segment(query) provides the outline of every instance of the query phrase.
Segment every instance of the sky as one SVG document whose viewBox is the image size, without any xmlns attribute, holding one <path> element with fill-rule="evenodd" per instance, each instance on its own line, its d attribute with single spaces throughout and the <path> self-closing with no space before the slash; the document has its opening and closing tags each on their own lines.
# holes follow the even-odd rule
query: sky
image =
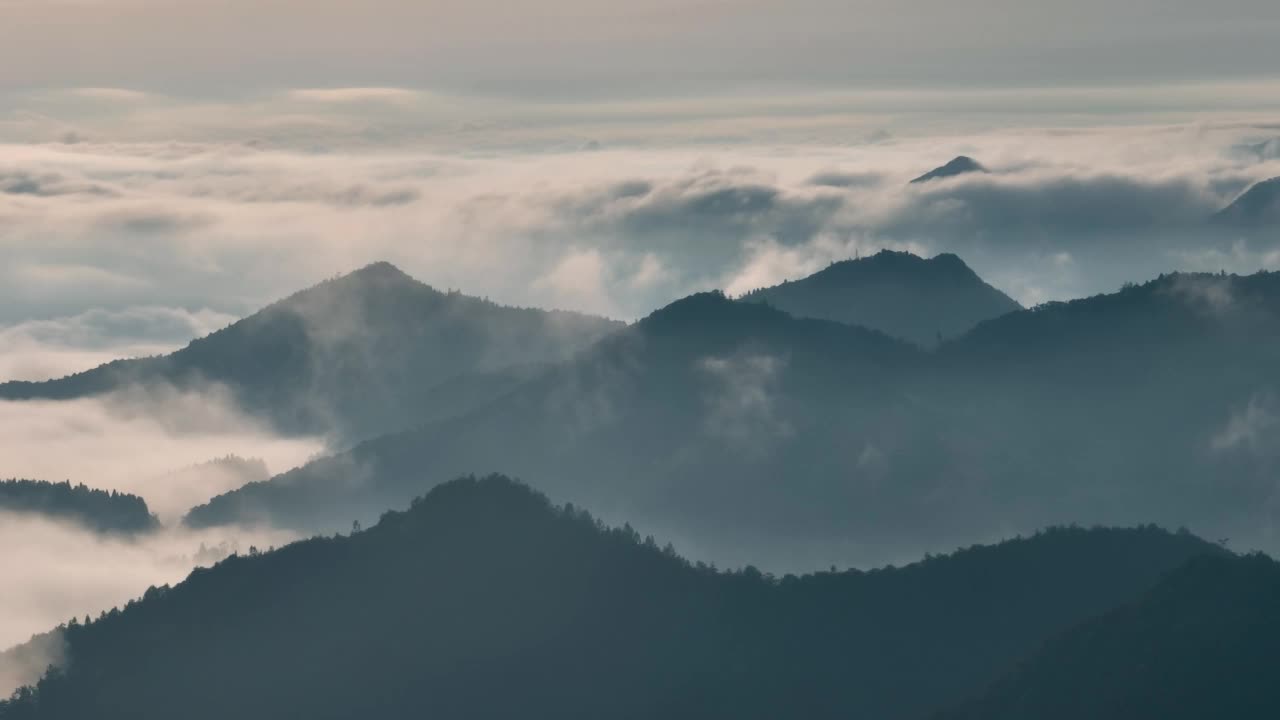
<svg viewBox="0 0 1280 720">
<path fill-rule="evenodd" d="M 1262 77 L 1280 64 L 1280 51 L 1272 40 L 1280 31 L 1275 4 L 1264 0 L 1227 0 L 1212 4 L 1182 0 L 1044 2 L 1020 0 L 790 0 L 635 0 L 627 3 L 572 0 L 513 3 L 496 0 L 368 0 L 360 3 L 328 0 L 2 0 L 7 20 L 0 32 L 0 44 L 15 62 L 0 64 L 0 87 L 126 86 L 186 94 L 239 93 L 247 87 L 398 86 L 548 97 L 663 95 L 675 90 L 698 94 L 728 87 L 827 88 L 1160 84 Z"/>
</svg>

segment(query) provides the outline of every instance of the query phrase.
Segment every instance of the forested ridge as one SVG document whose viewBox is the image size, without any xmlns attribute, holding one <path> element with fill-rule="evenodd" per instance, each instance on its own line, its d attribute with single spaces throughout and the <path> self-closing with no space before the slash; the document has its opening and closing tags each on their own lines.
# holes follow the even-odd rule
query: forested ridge
<svg viewBox="0 0 1280 720">
<path fill-rule="evenodd" d="M 41 515 L 51 519 L 70 521 L 93 531 L 131 534 L 149 531 L 159 527 L 158 519 L 151 514 L 145 501 L 138 496 L 88 487 L 83 484 L 72 485 L 70 481 L 54 482 L 23 479 L 0 480 L 0 511 Z"/>
<path fill-rule="evenodd" d="M 364 532 L 302 541 L 272 552 L 235 556 L 88 623 L 66 626 L 67 664 L 0 708 L 3 720 L 70 718 L 186 718 L 502 717 L 525 716 L 650 718 L 917 717 L 961 700 L 1036 648 L 1041 639 L 1138 596 L 1168 570 L 1198 556 L 1225 552 L 1192 536 L 1148 528 L 1124 530 L 1061 528 L 992 546 L 975 547 L 899 568 L 772 577 L 749 568 L 728 572 L 688 562 L 627 527 L 612 530 L 578 508 L 553 506 L 546 497 L 502 476 L 450 481 Z"/>
</svg>

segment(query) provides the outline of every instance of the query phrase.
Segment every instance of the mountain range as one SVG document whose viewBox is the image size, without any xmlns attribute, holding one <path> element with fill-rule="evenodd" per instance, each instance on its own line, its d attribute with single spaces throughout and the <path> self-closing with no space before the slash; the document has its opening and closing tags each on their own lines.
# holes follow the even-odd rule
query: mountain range
<svg viewBox="0 0 1280 720">
<path fill-rule="evenodd" d="M 1273 521 L 1277 455 L 1269 451 L 1280 340 L 1270 330 L 1280 318 L 1280 275 L 1172 274 L 1107 295 L 1017 311 L 987 320 L 930 352 L 875 331 L 835 322 L 795 317 L 764 304 L 737 302 L 711 292 L 675 302 L 473 411 L 363 443 L 349 451 L 212 499 L 186 516 L 190 526 L 261 521 L 311 531 L 343 528 L 408 500 L 436 483 L 465 472 L 517 471 L 534 486 L 590 508 L 612 522 L 627 520 L 670 538 L 695 556 L 789 568 L 889 561 L 886 548 L 947 546 L 1068 522 L 1181 525 L 1258 547 Z"/>
<path fill-rule="evenodd" d="M 121 362 L 58 381 L 0 385 L 7 397 L 77 397 L 137 383 L 226 384 L 245 407 L 287 429 L 369 438 L 342 452 L 264 480 L 264 465 L 229 457 L 214 468 L 251 481 L 190 510 L 187 527 L 259 523 L 326 535 L 265 552 L 252 548 L 92 620 L 74 621 L 0 657 L 29 669 L 52 641 L 64 651 L 56 666 L 0 706 L 0 720 L 273 717 L 863 717 L 917 719 L 1268 717 L 1278 701 L 1268 659 L 1280 645 L 1280 569 L 1266 556 L 1235 556 L 1222 546 L 1265 547 L 1279 507 L 1275 369 L 1280 361 L 1280 275 L 1173 274 L 1094 297 L 1022 309 L 955 258 L 878 253 L 736 300 L 714 291 L 683 298 L 628 326 L 583 316 L 514 309 L 428 288 L 382 263 L 299 293 L 167 357 Z M 8 484 L 17 498 L 50 497 L 95 522 L 123 508 L 156 524 L 142 499 L 22 480 Z M 834 566 L 873 566 L 933 549 L 1019 536 L 898 567 L 838 572 Z M 510 470 L 567 505 L 502 476 L 450 478 Z M 725 573 L 688 556 L 743 568 Z M 1056 527 L 1077 522 L 1136 529 Z"/>
<path fill-rule="evenodd" d="M 93 620 L 64 627 L 65 662 L 0 707 L 2 720 L 205 718 L 607 717 L 618 718 L 918 718 L 958 703 L 995 681 L 1047 639 L 1139 597 L 1171 570 L 1226 551 L 1189 535 L 1158 530 L 1060 529 L 894 568 L 773 578 L 750 567 L 730 573 L 690 563 L 627 527 L 612 530 L 574 506 L 553 506 L 545 497 L 503 477 L 449 481 L 363 533 L 302 541 L 275 551 L 231 558 Z"/>
</svg>

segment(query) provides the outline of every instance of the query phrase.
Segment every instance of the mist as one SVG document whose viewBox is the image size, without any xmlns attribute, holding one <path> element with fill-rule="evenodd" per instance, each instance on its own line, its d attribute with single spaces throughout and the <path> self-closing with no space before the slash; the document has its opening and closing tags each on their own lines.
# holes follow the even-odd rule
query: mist
<svg viewBox="0 0 1280 720">
<path fill-rule="evenodd" d="M 319 439 L 279 436 L 239 411 L 222 391 L 212 386 L 197 392 L 162 388 L 134 388 L 94 398 L 65 401 L 0 401 L 0 476 L 79 483 L 141 496 L 165 525 L 161 530 L 132 537 L 115 537 L 37 515 L 0 512 L 0 572 L 7 581 L 0 596 L 0 649 L 21 643 L 75 617 L 92 616 L 140 596 L 148 586 L 179 582 L 198 562 L 208 563 L 221 552 L 282 545 L 296 536 L 268 528 L 191 531 L 179 526 L 181 515 L 192 506 L 274 471 L 288 470 L 325 449 Z M 56 636 L 19 655 L 0 656 L 0 695 L 37 678 L 56 657 Z M 208 462 L 234 454 L 261 459 L 254 462 Z"/>
<path fill-rule="evenodd" d="M 2 476 L 78 483 L 140 495 L 162 519 L 173 520 L 193 505 L 227 489 L 232 480 L 217 471 L 183 474 L 180 484 L 174 472 L 230 454 L 262 459 L 273 472 L 282 472 L 325 450 L 320 439 L 280 436 L 238 410 L 225 393 L 211 386 L 202 392 L 133 388 L 98 397 L 66 401 L 0 401 L 0 456 L 3 460 Z"/>
<path fill-rule="evenodd" d="M 199 564 L 210 564 L 220 546 L 246 553 L 251 546 L 264 550 L 297 539 L 289 533 L 264 529 L 224 528 L 205 532 L 170 527 L 156 533 L 129 539 L 98 535 L 73 525 L 55 522 L 40 517 L 0 512 L 0 572 L 6 579 L 6 591 L 0 594 L 0 650 L 20 644 L 74 618 L 81 621 L 141 596 L 148 586 L 177 583 Z M 37 679 L 49 665 L 60 662 L 56 635 L 17 657 L 0 655 L 0 696 Z M 216 550 L 200 554 L 201 547 Z"/>
</svg>

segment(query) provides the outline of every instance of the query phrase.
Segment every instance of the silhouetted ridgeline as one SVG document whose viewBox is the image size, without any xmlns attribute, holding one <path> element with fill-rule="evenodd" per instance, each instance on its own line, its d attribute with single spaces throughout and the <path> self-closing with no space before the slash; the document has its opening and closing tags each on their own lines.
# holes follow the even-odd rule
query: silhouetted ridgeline
<svg viewBox="0 0 1280 720">
<path fill-rule="evenodd" d="M 1043 638 L 1125 602 L 1154 585 L 1161 574 L 1197 556 L 1224 552 L 1194 537 L 1157 530 L 1058 530 L 892 569 L 771 578 L 751 569 L 728 573 L 690 564 L 627 529 L 609 530 L 578 509 L 552 507 L 545 497 L 503 477 L 452 481 L 358 535 L 307 540 L 270 553 L 231 558 L 89 624 L 66 627 L 67 666 L 0 708 L 2 720 L 172 718 L 177 707 L 186 719 L 597 717 L 622 718 L 916 718 L 970 695 L 1034 649 Z"/>
<path fill-rule="evenodd" d="M 712 559 L 762 562 L 773 568 L 822 567 L 832 562 L 875 562 L 875 547 L 943 547 L 980 540 L 995 526 L 1025 531 L 1070 522 L 1183 526 L 1251 548 L 1265 541 L 1280 454 L 1273 451 L 1279 406 L 1280 274 L 1248 275 L 1173 274 L 1119 292 L 1002 315 L 930 353 L 875 332 L 834 322 L 795 318 L 763 304 L 734 302 L 711 292 L 675 302 L 473 413 L 403 434 L 378 438 L 347 452 L 215 499 L 189 514 L 193 526 L 261 519 L 306 530 L 339 529 L 406 502 L 432 483 L 480 469 L 517 469 L 533 485 L 567 500 L 679 537 Z M 850 546 L 869 555 L 851 559 Z"/>
<path fill-rule="evenodd" d="M 955 338 L 981 322 L 1021 309 L 1020 305 L 1002 292 L 986 283 L 958 257 L 952 254 L 942 254 L 928 260 L 909 253 L 885 250 L 869 257 L 838 262 L 808 277 L 749 292 L 740 299 L 749 302 L 764 302 L 799 317 L 813 317 L 867 327 L 927 347 L 935 347 L 941 339 Z"/>
<path fill-rule="evenodd" d="M 295 294 L 167 356 L 115 362 L 56 381 L 0 383 L 0 399 L 73 398 L 101 393 L 132 383 L 203 387 L 207 382 L 225 385 L 245 408 L 266 416 L 287 431 L 332 432 L 359 438 L 438 418 L 437 404 L 444 402 L 446 415 L 487 401 L 534 373 L 537 365 L 562 360 L 622 324 L 577 313 L 508 307 L 457 293 L 438 292 L 384 261 Z M 452 389 L 442 395 L 441 388 L 462 378 L 465 398 Z"/>
<path fill-rule="evenodd" d="M 240 520 L 262 520 L 301 529 L 349 526 L 353 518 L 370 519 L 387 507 L 402 505 L 424 490 L 424 482 L 447 480 L 475 469 L 517 468 L 538 487 L 589 507 L 613 507 L 642 526 L 677 527 L 682 535 L 728 548 L 740 543 L 721 531 L 736 527 L 753 534 L 787 528 L 799 513 L 819 532 L 848 523 L 879 524 L 887 509 L 858 503 L 856 482 L 840 482 L 837 496 L 814 494 L 876 436 L 885 450 L 906 439 L 896 432 L 897 418 L 905 415 L 897 390 L 904 377 L 921 370 L 927 354 L 912 345 L 870 330 L 828 321 L 800 319 L 761 304 L 733 302 L 717 292 L 687 297 L 624 329 L 477 412 L 418 430 L 374 439 L 341 456 L 320 460 L 272 480 L 221 496 L 191 511 L 186 523 L 198 527 Z"/>
<path fill-rule="evenodd" d="M 1275 662 L 1280 646 L 1280 566 L 1266 556 L 1200 558 L 1171 573 L 1140 600 L 1060 635 L 981 697 L 956 711 L 939 716 L 939 720 L 1079 720 L 1200 720 L 1204 718 L 1230 718 L 1234 720 L 1262 720 L 1276 717 L 1280 703 L 1280 670 Z"/>
<path fill-rule="evenodd" d="M 54 519 L 71 521 L 97 532 L 134 533 L 149 531 L 158 527 L 158 521 L 149 511 L 145 501 L 137 496 L 90 488 L 82 484 L 73 486 L 69 481 L 58 483 L 20 479 L 0 480 L 0 511 L 37 514 Z"/>
</svg>

